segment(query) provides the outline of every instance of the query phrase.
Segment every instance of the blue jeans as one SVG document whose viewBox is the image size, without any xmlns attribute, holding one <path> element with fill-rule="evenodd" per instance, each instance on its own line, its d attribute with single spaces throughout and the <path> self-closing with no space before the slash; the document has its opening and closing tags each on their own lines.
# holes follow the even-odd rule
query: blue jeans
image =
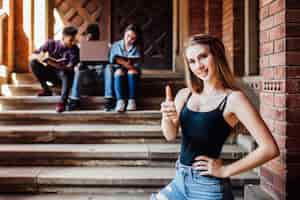
<svg viewBox="0 0 300 200">
<path fill-rule="evenodd" d="M 123 91 L 127 90 L 128 92 L 128 98 L 131 99 L 135 99 L 137 94 L 137 87 L 141 72 L 142 71 L 138 70 L 138 74 L 129 74 L 127 69 L 119 65 L 108 65 L 105 70 L 105 78 L 104 82 L 105 88 L 105 96 L 108 97 L 113 97 L 115 93 L 115 95 L 117 100 L 126 98 L 125 97 L 125 92 Z M 122 70 L 125 75 L 116 75 L 115 72 L 118 69 Z"/>
<path fill-rule="evenodd" d="M 95 73 L 95 74 L 99 80 L 103 79 L 103 67 L 102 65 L 90 66 L 89 65 L 85 66 L 82 64 L 80 64 L 78 68 L 79 69 L 75 71 L 75 74 L 70 97 L 72 99 L 79 100 L 80 98 L 80 91 L 82 83 L 83 78 L 89 71 Z M 106 66 L 104 69 L 105 71 L 109 70 Z M 106 72 L 104 75 L 105 76 Z M 106 92 L 106 89 L 105 90 Z"/>
<path fill-rule="evenodd" d="M 178 161 L 176 163 L 176 173 L 175 177 L 166 187 L 159 191 L 159 193 L 151 195 L 150 200 L 158 200 L 162 199 L 171 200 L 232 200 L 234 199 L 231 188 L 230 179 L 224 179 L 208 176 L 204 176 L 200 175 L 198 170 L 193 169 L 191 166 L 187 166 L 182 164 Z"/>
</svg>

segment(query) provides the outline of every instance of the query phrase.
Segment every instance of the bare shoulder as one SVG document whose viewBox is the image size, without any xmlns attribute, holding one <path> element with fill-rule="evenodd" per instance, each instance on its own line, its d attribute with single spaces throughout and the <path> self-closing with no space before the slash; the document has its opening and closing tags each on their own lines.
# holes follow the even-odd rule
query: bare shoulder
<svg viewBox="0 0 300 200">
<path fill-rule="evenodd" d="M 183 88 L 179 90 L 176 95 L 175 101 L 185 101 L 185 100 L 187 97 L 191 92 L 189 88 Z"/>
<path fill-rule="evenodd" d="M 180 111 L 182 108 L 185 102 L 188 97 L 188 96 L 191 92 L 189 88 L 182 88 L 184 89 L 180 89 L 177 93 L 175 99 L 175 105 L 177 109 L 177 111 Z"/>
<path fill-rule="evenodd" d="M 239 90 L 232 90 L 231 89 L 230 94 L 228 97 L 228 106 L 232 112 L 236 111 L 240 109 L 246 109 L 250 107 L 252 108 L 253 107 L 250 101 L 243 91 Z"/>
</svg>

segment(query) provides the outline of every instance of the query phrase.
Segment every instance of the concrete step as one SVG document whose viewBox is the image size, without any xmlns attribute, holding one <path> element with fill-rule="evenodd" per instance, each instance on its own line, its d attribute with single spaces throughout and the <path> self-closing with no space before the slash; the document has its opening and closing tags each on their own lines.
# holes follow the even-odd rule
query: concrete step
<svg viewBox="0 0 300 200">
<path fill-rule="evenodd" d="M 101 144 L 124 143 L 145 143 L 150 142 L 159 143 L 165 143 L 161 130 L 160 125 L 142 125 L 134 124 L 136 125 L 116 124 L 65 124 L 57 125 L 59 124 L 49 125 L 21 125 L 0 125 L 0 143 L 3 144 L 7 143 L 14 144 L 38 143 L 67 144 Z"/>
<path fill-rule="evenodd" d="M 184 75 L 183 73 L 168 71 L 170 70 L 143 70 L 143 72 L 141 78 L 144 81 L 148 81 L 150 82 L 159 80 L 162 81 L 179 81 L 184 79 Z M 11 78 L 12 84 L 16 85 L 29 84 L 33 84 L 38 82 L 37 80 L 32 73 L 12 73 Z"/>
<path fill-rule="evenodd" d="M 134 193 L 136 194 L 126 194 L 128 193 L 122 194 L 112 194 L 114 195 L 106 194 L 93 194 L 46 194 L 32 195 L 28 194 L 20 195 L 0 195 L 0 200 L 149 200 L 150 193 L 142 192 L 138 193 L 140 194 Z M 240 195 L 235 195 L 235 200 L 241 200 L 244 198 Z"/>
<path fill-rule="evenodd" d="M 29 108 L 32 110 L 55 110 L 56 103 L 60 100 L 59 96 L 44 97 L 28 96 L 0 96 L 0 103 L 2 111 L 13 110 L 28 110 Z M 80 102 L 80 110 L 103 110 L 105 101 L 104 97 L 95 96 L 93 97 L 83 97 Z M 151 97 L 147 98 L 141 98 L 137 99 L 137 106 L 139 110 L 147 110 L 160 109 L 160 105 L 163 100 L 163 97 Z"/>
<path fill-rule="evenodd" d="M 28 194 L 20 195 L 0 195 L 0 200 L 149 200 L 150 193 L 142 192 L 138 193 L 140 194 L 132 194 L 128 193 L 118 194 L 70 194 L 38 194 L 32 195 Z"/>
<path fill-rule="evenodd" d="M 104 191 L 108 192 L 125 191 L 135 191 L 155 190 L 169 183 L 175 174 L 175 168 L 157 167 L 76 167 L 9 167 L 0 167 L 0 192 L 37 192 L 41 193 L 45 192 L 58 193 L 82 192 L 91 193 L 89 192 L 100 193 Z M 232 183 L 234 189 L 243 189 L 244 185 L 251 184 L 258 184 L 259 180 L 258 176 L 252 172 L 248 172 L 235 176 L 231 177 Z"/>
<path fill-rule="evenodd" d="M 75 111 L 69 112 L 57 113 L 53 110 L 40 110 L 36 111 L 32 110 L 27 110 L 23 111 L 6 111 L 0 112 L 0 125 L 8 124 L 12 125 L 29 124 L 33 125 L 42 124 L 56 124 L 54 125 L 63 124 L 77 124 L 75 123 L 84 124 L 101 124 L 105 123 L 116 124 L 125 124 L 156 125 L 160 124 L 161 117 L 161 113 L 157 110 L 137 111 L 132 111 L 121 113 L 116 112 L 94 111 Z"/>
<path fill-rule="evenodd" d="M 26 144 L 28 145 L 20 144 L 17 145 L 13 144 L 0 145 L 0 165 L 35 166 L 170 166 L 177 160 L 180 149 L 180 144 Z M 227 162 L 232 162 L 245 156 L 247 152 L 243 150 L 236 145 L 225 144 L 223 148 L 221 158 Z"/>
<path fill-rule="evenodd" d="M 245 192 L 244 199 L 247 200 L 273 200 L 277 198 L 274 198 L 260 187 L 261 186 L 255 185 L 249 185 L 245 186 Z"/>
<path fill-rule="evenodd" d="M 57 124 L 49 125 L 35 124 L 33 127 L 29 122 L 28 125 L 17 124 L 9 125 L 0 125 L 0 144 L 108 144 L 123 143 L 127 144 L 132 143 L 167 143 L 163 135 L 159 124 L 155 125 L 127 124 L 82 124 Z M 236 144 L 236 137 L 229 137 L 226 142 L 226 144 Z M 180 139 L 180 130 L 176 141 L 169 143 L 178 143 Z"/>
<path fill-rule="evenodd" d="M 185 86 L 184 81 L 165 81 L 158 80 L 154 81 L 149 81 L 145 82 L 141 81 L 139 87 L 138 94 L 143 97 L 157 97 L 164 96 L 165 89 L 164 91 L 164 89 L 167 84 L 170 83 L 175 94 L 179 89 L 186 87 Z M 35 96 L 41 89 L 41 88 L 40 84 L 35 83 L 37 84 L 21 84 L 17 85 L 5 84 L 1 85 L 1 92 L 2 96 Z M 96 96 L 103 96 L 103 84 L 99 83 L 93 83 L 95 84 L 85 86 L 83 85 L 81 90 L 81 94 L 83 95 Z M 59 95 L 60 93 L 60 88 L 58 87 L 53 89 L 54 95 Z"/>
</svg>

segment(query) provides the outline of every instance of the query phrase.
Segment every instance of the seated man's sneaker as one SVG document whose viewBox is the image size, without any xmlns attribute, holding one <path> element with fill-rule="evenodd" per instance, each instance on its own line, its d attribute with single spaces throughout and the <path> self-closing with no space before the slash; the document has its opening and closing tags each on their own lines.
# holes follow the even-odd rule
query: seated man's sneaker
<svg viewBox="0 0 300 200">
<path fill-rule="evenodd" d="M 56 112 L 60 113 L 65 111 L 65 102 L 61 101 L 57 103 L 56 108 Z"/>
<path fill-rule="evenodd" d="M 132 111 L 136 110 L 136 101 L 133 99 L 129 99 L 128 102 L 126 109 L 128 111 Z"/>
<path fill-rule="evenodd" d="M 73 99 L 69 98 L 66 106 L 66 110 L 68 111 L 79 110 L 80 108 L 80 100 Z"/>
<path fill-rule="evenodd" d="M 40 90 L 37 94 L 37 96 L 41 97 L 44 96 L 52 96 L 52 91 L 50 90 L 42 90 L 44 89 Z"/>
<path fill-rule="evenodd" d="M 115 111 L 120 112 L 124 112 L 125 110 L 125 101 L 122 99 L 118 100 L 117 101 Z"/>
<path fill-rule="evenodd" d="M 114 104 L 114 99 L 112 98 L 105 98 L 105 102 L 104 109 L 105 111 L 109 111 L 113 110 L 115 105 Z"/>
</svg>

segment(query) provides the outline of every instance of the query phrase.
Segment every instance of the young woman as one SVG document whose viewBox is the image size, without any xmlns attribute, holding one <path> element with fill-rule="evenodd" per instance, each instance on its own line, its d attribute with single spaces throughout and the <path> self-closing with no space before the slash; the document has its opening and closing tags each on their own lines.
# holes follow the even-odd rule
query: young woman
<svg viewBox="0 0 300 200">
<path fill-rule="evenodd" d="M 179 126 L 181 127 L 182 133 L 182 139 L 180 156 L 176 164 L 176 175 L 172 182 L 158 193 L 151 196 L 151 200 L 171 199 L 182 200 L 222 200 L 233 199 L 229 177 L 249 170 L 263 164 L 279 155 L 278 147 L 265 123 L 247 98 L 235 85 L 234 78 L 230 71 L 228 63 L 225 56 L 225 49 L 223 43 L 217 38 L 207 35 L 194 35 L 188 40 L 184 54 L 184 58 L 186 62 L 186 76 L 188 88 L 180 90 L 177 94 L 174 101 L 168 91 L 167 94 L 167 100 L 161 104 L 162 118 L 162 129 L 165 137 L 168 141 L 176 139 Z M 258 148 L 243 158 L 225 166 L 219 156 L 223 145 L 233 127 L 239 122 L 244 124 L 258 144 Z"/>
<path fill-rule="evenodd" d="M 107 77 L 111 77 L 105 71 L 105 90 L 113 88 L 117 102 L 116 103 L 115 111 L 122 112 L 126 110 L 136 110 L 136 94 L 139 77 L 141 73 L 140 65 L 143 56 L 141 32 L 136 25 L 130 24 L 125 28 L 124 35 L 122 40 L 116 42 L 112 45 L 109 57 L 109 62 L 113 65 L 114 81 L 106 78 Z M 126 106 L 124 90 L 128 89 L 128 97 L 127 108 Z M 106 91 L 106 93 L 113 93 L 113 91 Z M 125 84 L 127 80 L 127 86 Z M 113 84 L 113 87 L 110 86 Z"/>
</svg>

